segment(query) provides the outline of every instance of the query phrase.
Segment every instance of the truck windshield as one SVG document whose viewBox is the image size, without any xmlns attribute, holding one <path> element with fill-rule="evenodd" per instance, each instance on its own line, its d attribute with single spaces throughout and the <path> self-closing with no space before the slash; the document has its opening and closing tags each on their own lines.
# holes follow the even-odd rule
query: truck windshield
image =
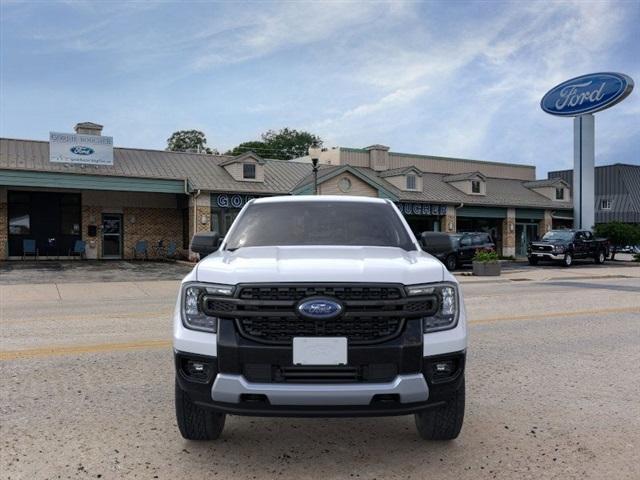
<svg viewBox="0 0 640 480">
<path fill-rule="evenodd" d="M 300 201 L 296 202 L 266 203 L 249 205 L 239 218 L 227 238 L 226 249 L 233 250 L 244 247 L 263 246 L 297 246 L 320 245 L 369 246 L 397 247 L 407 250 L 416 250 L 415 245 L 395 210 L 389 204 L 341 201 L 337 202 Z"/>
<path fill-rule="evenodd" d="M 569 231 L 550 231 L 543 236 L 543 240 L 552 241 L 550 240 L 571 241 L 573 237 L 573 232 Z"/>
</svg>

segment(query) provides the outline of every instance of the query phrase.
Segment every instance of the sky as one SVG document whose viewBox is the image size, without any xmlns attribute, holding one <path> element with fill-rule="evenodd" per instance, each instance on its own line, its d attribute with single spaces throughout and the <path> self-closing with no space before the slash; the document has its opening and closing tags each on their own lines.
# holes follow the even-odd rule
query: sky
<svg viewBox="0 0 640 480">
<path fill-rule="evenodd" d="M 524 1 L 508 2 L 326 1 L 322 2 L 88 1 L 0 1 L 0 137 L 48 140 L 49 131 L 70 132 L 77 122 L 90 121 L 104 125 L 103 134 L 113 136 L 115 146 L 163 149 L 172 131 L 195 128 L 205 132 L 209 145 L 223 152 L 244 141 L 257 140 L 263 131 L 287 127 L 309 131 L 322 137 L 325 146 L 362 147 L 377 143 L 391 146 L 391 151 L 535 165 L 540 179 L 547 171 L 573 167 L 573 121 L 543 113 L 538 103 L 545 92 L 562 81 L 586 73 L 604 71 L 624 72 L 640 83 L 640 1 Z M 640 86 L 622 103 L 596 114 L 596 164 L 627 163 L 640 164 Z"/>
</svg>

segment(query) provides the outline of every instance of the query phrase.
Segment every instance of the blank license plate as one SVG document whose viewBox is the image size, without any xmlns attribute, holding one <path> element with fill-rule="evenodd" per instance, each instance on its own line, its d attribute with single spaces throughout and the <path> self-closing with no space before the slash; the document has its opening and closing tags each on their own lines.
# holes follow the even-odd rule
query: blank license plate
<svg viewBox="0 0 640 480">
<path fill-rule="evenodd" d="M 347 337 L 295 337 L 293 340 L 293 365 L 347 365 Z"/>
</svg>

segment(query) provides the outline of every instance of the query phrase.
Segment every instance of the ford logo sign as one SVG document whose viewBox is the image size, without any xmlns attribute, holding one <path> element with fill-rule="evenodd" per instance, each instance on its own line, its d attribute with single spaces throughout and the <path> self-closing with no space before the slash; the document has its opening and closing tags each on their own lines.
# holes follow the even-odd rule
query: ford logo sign
<svg viewBox="0 0 640 480">
<path fill-rule="evenodd" d="M 549 114 L 561 116 L 576 116 L 596 112 L 611 107 L 626 98 L 632 91 L 634 84 L 633 80 L 628 76 L 620 73 L 603 72 L 580 76 L 564 82 L 549 90 L 541 100 L 541 108 Z"/>
<path fill-rule="evenodd" d="M 90 155 L 96 152 L 93 148 L 85 146 L 74 146 L 70 148 L 70 150 L 73 154 L 80 155 Z"/>
<path fill-rule="evenodd" d="M 297 310 L 301 316 L 313 319 L 329 319 L 334 318 L 341 314 L 343 310 L 343 308 L 341 304 L 333 300 L 325 298 L 315 298 L 303 301 L 298 305 Z"/>
</svg>

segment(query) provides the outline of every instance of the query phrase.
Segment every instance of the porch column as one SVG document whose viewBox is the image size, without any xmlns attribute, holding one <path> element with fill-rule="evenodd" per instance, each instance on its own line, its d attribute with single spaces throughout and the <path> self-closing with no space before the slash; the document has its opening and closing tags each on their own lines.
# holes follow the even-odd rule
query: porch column
<svg viewBox="0 0 640 480">
<path fill-rule="evenodd" d="M 552 223 L 553 223 L 551 210 L 544 210 L 544 217 L 539 223 L 538 231 L 538 235 L 540 238 L 546 233 L 552 229 Z"/>
<path fill-rule="evenodd" d="M 456 211 L 456 207 L 451 205 L 447 206 L 446 214 L 444 218 L 444 224 L 441 230 L 448 233 L 453 233 L 457 232 Z"/>
<path fill-rule="evenodd" d="M 209 192 L 203 192 L 197 197 L 193 193 L 189 198 L 189 242 L 195 233 L 211 231 L 211 217 L 210 194 Z M 189 250 L 189 256 L 190 260 L 197 260 L 197 255 Z"/>
<path fill-rule="evenodd" d="M 515 208 L 507 208 L 507 217 L 503 220 L 502 231 L 503 244 L 502 251 L 502 255 L 506 257 L 511 256 L 515 257 L 516 238 L 515 229 L 516 213 Z"/>
</svg>

